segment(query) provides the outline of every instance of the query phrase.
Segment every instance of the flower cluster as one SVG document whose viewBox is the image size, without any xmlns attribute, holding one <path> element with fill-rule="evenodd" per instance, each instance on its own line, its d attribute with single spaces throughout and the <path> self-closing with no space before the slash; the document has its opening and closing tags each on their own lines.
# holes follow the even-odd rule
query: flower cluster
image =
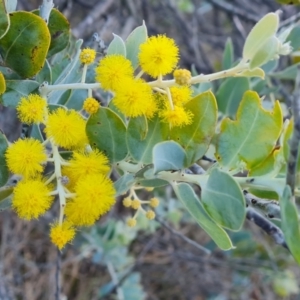
<svg viewBox="0 0 300 300">
<path fill-rule="evenodd" d="M 145 215 L 148 220 L 151 220 L 155 218 L 155 212 L 151 209 L 145 210 L 142 205 L 147 205 L 153 208 L 157 207 L 159 205 L 159 201 L 158 199 L 154 197 L 149 200 L 141 200 L 136 194 L 133 188 L 132 190 L 131 188 L 129 196 L 125 197 L 123 200 L 123 205 L 128 208 L 133 208 L 131 209 L 136 210 L 136 212 L 133 217 L 132 217 L 127 220 L 127 224 L 129 227 L 133 227 L 137 224 L 136 219 L 139 213 L 141 213 Z"/>
<path fill-rule="evenodd" d="M 18 116 L 22 122 L 30 124 L 43 124 L 46 140 L 42 141 L 31 138 L 20 139 L 8 147 L 5 155 L 8 168 L 12 173 L 17 174 L 22 178 L 14 188 L 12 202 L 12 207 L 20 218 L 27 220 L 38 218 L 50 209 L 56 195 L 60 198 L 60 213 L 59 220 L 54 222 L 51 227 L 50 234 L 51 240 L 60 250 L 75 237 L 75 227 L 80 226 L 89 226 L 93 224 L 112 207 L 115 201 L 115 191 L 112 183 L 108 176 L 110 169 L 109 162 L 106 156 L 97 150 L 92 150 L 89 146 L 85 130 L 86 121 L 79 112 L 60 107 L 50 112 L 47 106 L 47 100 L 38 95 L 32 94 L 21 99 L 17 107 Z M 85 101 L 85 110 L 90 113 L 94 113 L 99 107 L 95 99 L 90 98 Z M 72 151 L 72 156 L 67 160 L 61 156 L 60 149 Z M 46 176 L 44 171 L 46 164 L 54 171 Z"/>
<path fill-rule="evenodd" d="M 109 90 L 113 92 L 114 96 L 112 100 L 114 104 L 125 116 L 133 118 L 140 116 L 152 117 L 157 113 L 163 122 L 169 123 L 170 127 L 183 126 L 191 124 L 193 119 L 193 114 L 185 108 L 185 104 L 191 99 L 192 91 L 189 86 L 190 74 L 187 70 L 182 70 L 174 74 L 177 84 L 170 88 L 163 84 L 162 77 L 172 72 L 175 68 L 179 59 L 179 52 L 178 48 L 173 40 L 162 35 L 158 35 L 147 39 L 140 47 L 140 51 L 138 57 L 140 66 L 142 71 L 136 76 L 134 76 L 134 69 L 130 61 L 122 55 L 109 55 L 101 60 L 95 70 L 96 74 L 96 79 L 104 90 Z M 157 79 L 157 81 L 150 83 L 140 78 L 143 72 Z"/>
</svg>

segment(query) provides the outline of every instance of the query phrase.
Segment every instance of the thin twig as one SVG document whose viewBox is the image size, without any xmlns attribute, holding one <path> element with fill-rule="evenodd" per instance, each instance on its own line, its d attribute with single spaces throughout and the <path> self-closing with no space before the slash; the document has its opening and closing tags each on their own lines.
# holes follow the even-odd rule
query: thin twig
<svg viewBox="0 0 300 300">
<path fill-rule="evenodd" d="M 266 199 L 262 199 L 252 194 L 245 190 L 242 192 L 244 193 L 244 197 L 248 206 L 258 207 L 264 210 L 268 218 L 276 218 L 280 219 L 281 218 L 279 202 L 275 200 Z"/>
<path fill-rule="evenodd" d="M 173 234 L 177 236 L 189 244 L 200 250 L 206 254 L 209 255 L 211 254 L 211 251 L 207 249 L 201 245 L 185 236 L 181 233 L 177 231 L 171 227 L 165 222 L 164 221 L 157 217 L 155 219 L 162 225 L 167 229 Z"/>
<path fill-rule="evenodd" d="M 284 236 L 284 235 L 281 229 L 267 219 L 263 216 L 256 212 L 253 208 L 249 207 L 247 207 L 246 212 L 246 218 L 257 225 L 259 227 L 269 235 L 270 235 L 277 244 L 282 246 L 287 249 L 288 249 L 288 247 L 285 241 Z"/>
<path fill-rule="evenodd" d="M 61 284 L 60 280 L 61 264 L 61 252 L 57 247 L 57 255 L 56 266 L 55 279 L 56 285 L 55 298 L 56 300 L 60 300 Z"/>
</svg>

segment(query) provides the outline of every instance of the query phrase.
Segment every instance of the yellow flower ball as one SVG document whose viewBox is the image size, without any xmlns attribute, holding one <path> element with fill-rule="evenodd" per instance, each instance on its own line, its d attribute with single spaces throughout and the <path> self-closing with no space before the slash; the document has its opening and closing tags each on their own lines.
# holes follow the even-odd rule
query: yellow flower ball
<svg viewBox="0 0 300 300">
<path fill-rule="evenodd" d="M 86 122 L 78 112 L 74 110 L 67 110 L 63 108 L 58 108 L 53 112 L 49 115 L 45 130 L 47 137 L 52 139 L 56 145 L 60 146 L 66 149 L 71 149 L 82 148 L 88 144 L 88 140 L 85 132 Z"/>
<path fill-rule="evenodd" d="M 186 85 L 190 84 L 190 81 L 192 77 L 190 71 L 186 69 L 178 69 L 174 71 L 173 74 L 175 81 L 178 85 Z"/>
<path fill-rule="evenodd" d="M 94 224 L 98 218 L 104 214 L 109 211 L 115 202 L 115 190 L 113 184 L 111 180 L 105 176 L 100 174 L 90 174 L 79 180 L 76 185 L 75 188 L 76 197 L 68 201 L 65 210 L 65 214 L 68 220 L 76 226 L 90 226 Z"/>
<path fill-rule="evenodd" d="M 179 51 L 177 46 L 174 40 L 167 37 L 163 35 L 159 35 L 148 38 L 145 43 L 141 44 L 140 48 L 139 59 L 140 65 L 143 71 L 155 78 L 161 75 L 165 75 L 171 72 L 176 66 L 179 59 Z"/>
<path fill-rule="evenodd" d="M 139 208 L 140 208 L 141 204 L 140 200 L 138 199 L 134 199 L 133 201 L 132 199 L 131 206 L 132 208 L 136 210 Z"/>
<path fill-rule="evenodd" d="M 98 111 L 100 107 L 100 103 L 95 99 L 91 97 L 87 98 L 86 98 L 83 104 L 83 108 L 86 112 L 90 114 L 94 114 Z"/>
<path fill-rule="evenodd" d="M 82 50 L 79 57 L 81 63 L 86 64 L 90 64 L 94 62 L 96 55 L 96 51 L 93 49 L 90 48 L 86 48 Z"/>
<path fill-rule="evenodd" d="M 132 204 L 132 200 L 128 197 L 127 197 L 123 199 L 123 202 L 122 202 L 125 207 L 130 207 Z"/>
<path fill-rule="evenodd" d="M 127 226 L 131 227 L 135 227 L 137 222 L 136 221 L 135 219 L 131 218 L 129 219 L 128 219 L 126 223 L 127 223 Z"/>
<path fill-rule="evenodd" d="M 45 118 L 48 113 L 47 108 L 47 102 L 45 99 L 38 95 L 34 94 L 31 94 L 27 96 L 29 97 L 21 97 L 21 99 L 16 108 L 19 119 L 24 123 L 31 124 L 36 123 L 40 123 L 44 122 Z"/>
<path fill-rule="evenodd" d="M 150 201 L 150 203 L 149 203 L 151 207 L 155 208 L 156 207 L 159 205 L 159 200 L 156 198 L 151 198 Z"/>
<path fill-rule="evenodd" d="M 18 183 L 14 189 L 12 203 L 12 207 L 16 212 L 20 218 L 27 220 L 35 219 L 46 212 L 50 207 L 52 203 L 54 196 L 50 195 L 51 190 L 49 186 L 46 186 L 42 180 L 38 179 L 30 179 L 26 180 L 23 180 Z"/>
<path fill-rule="evenodd" d="M 46 163 L 47 157 L 44 147 L 40 141 L 30 138 L 30 139 L 18 140 L 8 148 L 5 154 L 6 162 L 9 169 L 12 173 L 21 175 L 26 178 L 33 177 L 42 172 L 44 168 L 42 164 Z"/>
<path fill-rule="evenodd" d="M 160 113 L 160 117 L 162 118 L 163 122 L 169 123 L 171 128 L 172 127 L 180 127 L 191 124 L 193 119 L 193 115 L 191 111 L 187 111 L 181 106 L 174 106 L 174 109 L 167 108 Z"/>
<path fill-rule="evenodd" d="M 154 219 L 155 217 L 155 212 L 151 210 L 150 210 L 146 212 L 146 218 L 150 220 Z"/>
<path fill-rule="evenodd" d="M 50 238 L 53 244 L 57 246 L 60 250 L 68 243 L 74 239 L 76 233 L 74 228 L 72 224 L 68 221 L 64 221 L 61 225 L 57 222 L 53 223 L 51 227 L 50 234 Z"/>
<path fill-rule="evenodd" d="M 69 178 L 69 182 L 66 186 L 73 186 L 82 178 L 88 175 L 95 174 L 102 174 L 104 175 L 108 173 L 110 169 L 109 162 L 108 158 L 102 153 L 96 149 L 90 152 L 83 152 L 73 151 L 72 158 L 68 161 L 68 165 L 64 166 L 62 170 L 63 175 L 65 175 Z"/>
<path fill-rule="evenodd" d="M 127 78 L 122 80 L 120 86 L 116 88 L 116 92 L 113 102 L 118 109 L 125 115 L 128 117 L 135 117 L 145 115 L 150 118 L 155 112 L 157 110 L 155 101 L 153 96 L 151 87 L 147 83 L 140 79 L 136 80 Z"/>
<path fill-rule="evenodd" d="M 95 69 L 96 76 L 96 80 L 101 84 L 101 87 L 105 90 L 110 90 L 115 91 L 116 88 L 120 86 L 121 81 L 127 78 L 133 78 L 134 71 L 130 61 L 121 55 L 108 55 L 100 61 L 98 66 Z"/>
<path fill-rule="evenodd" d="M 177 87 L 175 86 L 170 88 L 172 99 L 174 105 L 181 106 L 188 102 L 191 99 L 192 95 L 192 90 L 187 86 L 183 86 Z"/>
</svg>

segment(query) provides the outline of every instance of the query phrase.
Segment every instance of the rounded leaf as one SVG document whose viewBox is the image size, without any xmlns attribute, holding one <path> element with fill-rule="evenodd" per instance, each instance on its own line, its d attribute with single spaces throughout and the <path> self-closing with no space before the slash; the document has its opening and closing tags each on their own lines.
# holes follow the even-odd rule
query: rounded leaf
<svg viewBox="0 0 300 300">
<path fill-rule="evenodd" d="M 279 18 L 278 14 L 274 13 L 269 13 L 263 17 L 252 29 L 246 39 L 243 50 L 243 59 L 247 60 L 251 60 L 257 51 L 266 41 L 266 40 L 275 35 L 278 29 L 279 23 Z"/>
<path fill-rule="evenodd" d="M 111 162 L 116 162 L 121 160 L 125 158 L 127 154 L 126 133 L 126 127 L 120 117 L 108 108 L 101 107 L 95 115 L 91 115 L 87 123 L 86 130 L 91 146 L 95 147 L 104 153 L 108 157 Z"/>
<path fill-rule="evenodd" d="M 218 169 L 213 169 L 206 184 L 201 184 L 201 199 L 206 210 L 212 219 L 218 224 L 228 229 L 233 230 L 239 230 L 243 224 L 246 215 L 245 204 L 245 200 L 242 192 L 240 187 L 230 175 Z"/>
<path fill-rule="evenodd" d="M 56 9 L 54 7 L 51 11 L 48 23 L 48 28 L 50 32 L 51 37 L 51 41 L 47 57 L 50 57 L 66 48 L 68 46 L 69 42 L 70 30 L 70 26 L 69 22 L 63 14 Z M 35 10 L 31 13 L 33 13 L 39 16 L 40 12 L 40 10 Z"/>
<path fill-rule="evenodd" d="M 29 12 L 19 11 L 10 14 L 11 25 L 7 33 L 0 41 L 0 52 L 3 58 L 5 65 L 16 71 L 19 75 L 25 78 L 31 77 L 38 73 L 43 68 L 50 43 L 50 34 L 47 25 L 43 19 Z"/>
</svg>

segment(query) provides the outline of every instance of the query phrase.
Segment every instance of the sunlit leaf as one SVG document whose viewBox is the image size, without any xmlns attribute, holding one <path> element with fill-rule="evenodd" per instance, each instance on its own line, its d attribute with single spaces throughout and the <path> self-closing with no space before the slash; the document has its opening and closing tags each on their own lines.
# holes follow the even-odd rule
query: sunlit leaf
<svg viewBox="0 0 300 300">
<path fill-rule="evenodd" d="M 276 100 L 273 111 L 269 112 L 262 108 L 260 98 L 256 92 L 248 91 L 244 95 L 237 112 L 237 116 L 236 120 L 231 120 L 227 118 L 222 121 L 216 147 L 216 157 L 222 167 L 227 170 L 237 168 L 245 165 L 249 170 L 262 162 L 273 151 L 282 129 L 282 114 L 279 102 Z"/>
<path fill-rule="evenodd" d="M 251 60 L 256 53 L 256 52 L 266 41 L 268 39 L 273 36 L 277 32 L 279 24 L 279 18 L 278 14 L 274 13 L 269 13 L 263 17 L 252 29 L 246 39 L 243 50 L 243 57 L 246 61 L 247 59 Z"/>
</svg>

